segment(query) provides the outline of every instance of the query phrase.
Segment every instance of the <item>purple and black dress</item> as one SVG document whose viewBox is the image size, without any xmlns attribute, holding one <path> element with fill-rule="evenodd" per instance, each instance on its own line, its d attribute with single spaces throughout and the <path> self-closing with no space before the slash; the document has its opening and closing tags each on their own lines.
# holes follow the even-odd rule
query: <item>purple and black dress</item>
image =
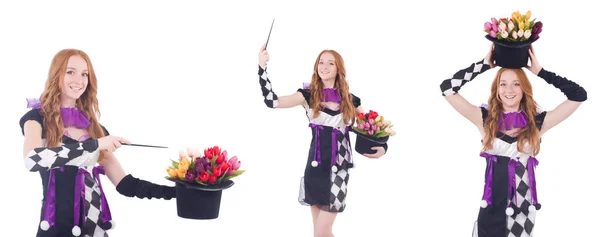
<svg viewBox="0 0 600 237">
<path fill-rule="evenodd" d="M 524 111 L 505 113 L 499 120 L 499 130 L 495 138 L 491 149 L 481 153 L 480 156 L 486 159 L 487 169 L 486 167 L 484 192 L 478 217 L 473 230 L 473 237 L 490 236 L 530 237 L 534 228 L 536 213 L 542 206 L 538 203 L 535 176 L 535 168 L 538 164 L 538 160 L 530 153 L 519 152 L 517 148 L 518 137 L 507 136 L 504 132 L 514 128 L 523 128 L 527 126 L 527 120 Z M 546 113 L 545 110 L 535 116 L 536 129 L 541 129 Z M 487 106 L 483 105 L 481 109 L 483 120 L 488 116 Z M 528 146 L 524 146 L 526 151 L 530 150 Z"/>
<path fill-rule="evenodd" d="M 21 117 L 20 124 L 23 135 L 25 123 L 33 120 L 42 126 L 42 146 L 33 149 L 24 158 L 25 167 L 30 171 L 39 173 L 42 181 L 43 195 L 40 222 L 36 236 L 43 237 L 85 236 L 96 237 L 108 237 L 107 231 L 114 228 L 110 210 L 100 180 L 99 176 L 105 174 L 104 167 L 96 165 L 100 154 L 98 140 L 86 135 L 76 138 L 72 137 L 65 131 L 62 137 L 62 144 L 56 147 L 47 147 L 46 140 L 46 130 L 39 100 L 33 99 L 28 99 L 28 105 L 29 111 Z M 175 188 L 158 185 L 136 178 L 129 174 L 122 179 L 117 186 L 117 191 L 121 194 L 128 197 L 149 198 L 162 198 L 167 200 L 175 197 Z M 61 107 L 60 112 L 64 128 L 73 127 L 86 130 L 90 124 L 89 119 L 77 108 Z M 110 135 L 105 127 L 100 124 L 105 136 Z"/>
<path fill-rule="evenodd" d="M 307 84 L 304 87 L 298 90 L 304 96 L 306 103 L 304 107 L 309 122 L 309 126 L 312 132 L 312 139 L 308 155 L 304 176 L 301 180 L 299 198 L 299 202 L 304 205 L 316 205 L 320 206 L 322 210 L 330 212 L 343 212 L 346 206 L 345 202 L 349 177 L 349 169 L 353 167 L 351 141 L 350 143 L 349 134 L 351 127 L 343 122 L 343 115 L 339 109 L 335 108 L 323 107 L 320 111 L 319 115 L 315 117 L 310 106 L 310 91 Z M 340 101 L 340 97 L 336 90 L 332 88 L 325 88 L 323 91 L 323 97 L 322 102 L 328 102 L 339 106 Z M 360 107 L 360 99 L 352 94 L 352 102 L 355 107 Z"/>
<path fill-rule="evenodd" d="M 472 237 L 531 237 L 534 228 L 536 213 L 541 207 L 538 201 L 536 186 L 535 171 L 538 161 L 531 153 L 517 151 L 518 138 L 509 136 L 505 132 L 513 128 L 521 128 L 527 126 L 527 120 L 524 112 L 515 112 L 513 113 L 504 113 L 499 119 L 499 129 L 493 141 L 493 147 L 489 150 L 481 152 L 480 156 L 486 159 L 487 169 L 486 167 L 484 193 L 478 217 L 472 232 Z M 440 85 L 442 96 L 452 96 L 458 93 L 461 88 L 492 67 L 489 62 L 484 58 L 458 71 L 450 78 L 444 79 Z M 582 102 L 587 100 L 587 93 L 585 89 L 576 83 L 545 69 L 541 68 L 537 76 L 561 91 L 569 101 Z M 537 129 L 541 130 L 546 115 L 546 111 L 536 111 L 534 121 Z M 482 106 L 481 110 L 483 121 L 489 116 L 487 106 Z M 531 151 L 530 147 L 525 144 L 524 151 Z"/>
</svg>

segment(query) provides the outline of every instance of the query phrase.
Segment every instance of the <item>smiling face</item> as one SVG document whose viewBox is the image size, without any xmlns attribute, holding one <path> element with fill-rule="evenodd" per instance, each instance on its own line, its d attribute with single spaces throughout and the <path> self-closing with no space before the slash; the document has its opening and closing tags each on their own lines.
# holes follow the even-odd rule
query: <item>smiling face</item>
<svg viewBox="0 0 600 237">
<path fill-rule="evenodd" d="M 337 75 L 337 67 L 335 59 L 333 54 L 329 52 L 325 52 L 320 56 L 317 71 L 318 69 L 318 74 L 321 79 L 326 81 L 335 79 Z"/>
<path fill-rule="evenodd" d="M 512 112 L 520 110 L 520 104 L 523 98 L 523 91 L 521 87 L 521 84 L 516 72 L 512 70 L 506 70 L 501 74 L 498 86 L 498 97 L 502 103 L 503 109 L 506 112 Z"/>
<path fill-rule="evenodd" d="M 75 55 L 69 58 L 63 81 L 61 85 L 61 99 L 67 104 L 75 104 L 75 102 L 85 91 L 88 85 L 89 79 L 88 64 L 81 56 Z"/>
</svg>

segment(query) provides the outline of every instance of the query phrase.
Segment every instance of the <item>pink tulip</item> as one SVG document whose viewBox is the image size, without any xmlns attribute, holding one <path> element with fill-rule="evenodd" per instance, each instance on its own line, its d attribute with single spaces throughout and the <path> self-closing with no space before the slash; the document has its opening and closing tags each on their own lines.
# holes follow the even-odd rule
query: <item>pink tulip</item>
<svg viewBox="0 0 600 237">
<path fill-rule="evenodd" d="M 238 170 L 240 168 L 241 164 L 240 160 L 239 162 L 237 156 L 233 156 L 228 162 L 230 166 L 230 168 L 228 172 L 227 171 L 227 175 L 232 175 L 234 171 Z"/>
<path fill-rule="evenodd" d="M 492 25 L 498 25 L 498 22 L 496 18 L 491 18 Z"/>
<path fill-rule="evenodd" d="M 222 153 L 224 158 L 224 162 L 227 162 L 228 160 L 228 154 L 226 150 L 222 151 Z"/>
<path fill-rule="evenodd" d="M 497 34 L 498 30 L 498 26 L 495 24 L 493 25 L 492 26 L 492 31 L 496 32 Z"/>
<path fill-rule="evenodd" d="M 364 129 L 366 130 L 370 128 L 370 124 L 368 123 L 364 123 Z"/>
<path fill-rule="evenodd" d="M 494 31 L 490 31 L 489 33 L 490 37 L 495 38 L 497 37 L 497 33 Z"/>
<path fill-rule="evenodd" d="M 492 30 L 492 24 L 490 22 L 486 22 L 484 25 L 484 29 L 487 31 L 488 31 Z"/>
<path fill-rule="evenodd" d="M 373 125 L 373 131 L 377 131 L 379 128 L 379 127 L 375 125 L 374 127 Z"/>
<path fill-rule="evenodd" d="M 362 130 L 364 129 L 364 124 L 358 124 L 358 126 L 357 127 Z"/>
<path fill-rule="evenodd" d="M 369 130 L 368 133 L 369 135 L 373 135 L 374 133 L 374 131 L 373 130 Z"/>
<path fill-rule="evenodd" d="M 374 120 L 373 119 L 369 119 L 369 121 L 370 125 L 374 125 Z"/>
</svg>

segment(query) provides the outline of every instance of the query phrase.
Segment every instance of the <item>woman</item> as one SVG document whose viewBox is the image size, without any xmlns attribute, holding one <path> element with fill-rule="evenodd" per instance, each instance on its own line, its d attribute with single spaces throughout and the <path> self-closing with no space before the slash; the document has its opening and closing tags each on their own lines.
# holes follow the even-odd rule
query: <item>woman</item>
<svg viewBox="0 0 600 237">
<path fill-rule="evenodd" d="M 109 135 L 108 131 L 98 122 L 97 82 L 91 62 L 86 53 L 75 49 L 66 49 L 57 53 L 52 62 L 44 91 L 39 100 L 29 100 L 30 110 L 19 121 L 25 139 L 23 151 L 25 166 L 30 172 L 39 172 L 42 180 L 44 194 L 41 216 L 41 221 L 37 236 L 108 236 L 106 231 L 114 227 L 108 204 L 100 183 L 99 174 L 106 174 L 120 194 L 130 197 L 171 199 L 175 197 L 175 191 L 173 187 L 157 185 L 126 174 L 113 153 L 123 143 L 130 143 L 126 139 Z"/>
<path fill-rule="evenodd" d="M 469 103 L 457 93 L 464 85 L 480 74 L 494 67 L 492 51 L 493 45 L 487 56 L 482 60 L 456 73 L 453 78 L 444 80 L 440 86 L 443 94 L 452 107 L 479 128 L 483 144 L 483 149 L 480 155 L 487 159 L 487 164 L 484 193 L 478 218 L 473 231 L 473 237 L 504 237 L 508 236 L 523 237 L 531 236 L 534 227 L 536 211 L 541 208 L 537 198 L 534 169 L 538 162 L 535 156 L 539 153 L 541 136 L 550 129 L 566 119 L 587 99 L 587 93 L 581 86 L 541 67 L 534 53 L 533 48 L 529 50 L 531 65 L 525 68 L 562 91 L 568 99 L 552 111 L 540 111 L 532 95 L 532 87 L 523 70 L 502 68 L 498 71 L 492 84 L 487 106 L 477 107 Z"/>
<path fill-rule="evenodd" d="M 311 83 L 298 90 L 294 94 L 280 97 L 274 92 L 266 71 L 266 64 L 269 59 L 268 53 L 263 46 L 259 54 L 259 79 L 265 103 L 269 108 L 289 108 L 302 105 L 306 112 L 313 137 L 310 147 L 306 166 L 300 189 L 299 202 L 304 205 L 311 205 L 315 236 L 332 236 L 332 226 L 337 213 L 344 211 L 345 207 L 346 188 L 348 181 L 348 171 L 353 165 L 351 157 L 352 150 L 349 136 L 350 126 L 354 123 L 356 114 L 363 112 L 359 98 L 350 93 L 346 78 L 346 73 L 342 57 L 335 50 L 325 50 L 320 53 L 315 62 Z M 370 158 L 379 158 L 387 151 L 387 144 L 383 147 L 374 147 L 375 154 L 362 154 Z"/>
</svg>

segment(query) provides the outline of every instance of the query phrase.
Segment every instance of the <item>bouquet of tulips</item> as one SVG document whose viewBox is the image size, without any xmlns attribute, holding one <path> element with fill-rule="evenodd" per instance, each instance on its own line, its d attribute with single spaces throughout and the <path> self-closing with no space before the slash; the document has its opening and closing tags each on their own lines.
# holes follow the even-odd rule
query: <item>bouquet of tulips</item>
<svg viewBox="0 0 600 237">
<path fill-rule="evenodd" d="M 353 128 L 354 131 L 359 133 L 365 135 L 371 136 L 377 138 L 381 138 L 390 136 L 394 136 L 396 134 L 393 129 L 390 121 L 386 120 L 375 111 L 370 110 L 368 113 L 359 113 L 357 117 L 355 126 Z"/>
<path fill-rule="evenodd" d="M 484 25 L 484 30 L 491 38 L 513 42 L 520 42 L 537 39 L 542 31 L 542 27 L 543 25 L 541 21 L 531 20 L 531 11 L 529 11 L 524 15 L 517 11 L 512 13 L 511 18 L 501 18 L 498 20 L 495 18 L 491 18 L 491 22 L 486 22 Z"/>
<path fill-rule="evenodd" d="M 190 148 L 187 149 L 187 154 L 181 150 L 179 153 L 179 161 L 172 160 L 172 166 L 167 168 L 168 178 L 173 179 L 177 179 L 191 183 L 197 183 L 204 186 L 220 184 L 242 174 L 244 170 L 239 170 L 241 163 L 236 156 L 229 158 L 226 150 L 222 150 L 218 145 L 210 148 L 205 149 L 203 153 L 196 149 Z"/>
</svg>

